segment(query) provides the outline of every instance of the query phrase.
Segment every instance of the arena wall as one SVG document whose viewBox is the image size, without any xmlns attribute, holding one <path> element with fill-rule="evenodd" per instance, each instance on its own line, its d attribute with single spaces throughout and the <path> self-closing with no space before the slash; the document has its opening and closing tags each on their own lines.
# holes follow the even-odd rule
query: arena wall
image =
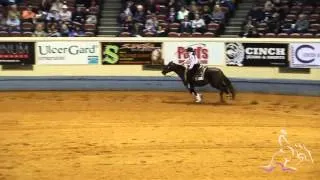
<svg viewBox="0 0 320 180">
<path fill-rule="evenodd" d="M 36 64 L 28 68 L 8 68 L 2 67 L 0 73 L 0 90 L 163 90 L 180 91 L 185 89 L 176 77 L 163 77 L 159 70 L 155 69 L 146 69 L 141 65 L 100 65 L 68 65 L 40 65 Z M 320 69 L 315 68 L 309 69 L 296 69 L 273 67 L 234 67 L 218 65 L 225 73 L 235 84 L 236 88 L 241 91 L 292 94 L 315 95 L 320 95 Z M 267 43 L 290 43 L 295 42 L 308 43 L 312 42 L 319 43 L 320 39 L 272 39 L 260 38 L 254 39 L 234 38 L 230 39 L 220 38 L 203 38 L 199 39 L 189 38 L 118 38 L 104 38 L 94 37 L 92 38 L 28 38 L 24 39 L 18 38 L 0 38 L 0 42 L 39 42 L 72 41 L 122 42 L 182 42 L 186 41 L 199 42 L 244 42 Z M 202 90 L 208 90 L 211 89 L 207 87 Z M 100 62 L 102 55 L 99 56 Z"/>
</svg>

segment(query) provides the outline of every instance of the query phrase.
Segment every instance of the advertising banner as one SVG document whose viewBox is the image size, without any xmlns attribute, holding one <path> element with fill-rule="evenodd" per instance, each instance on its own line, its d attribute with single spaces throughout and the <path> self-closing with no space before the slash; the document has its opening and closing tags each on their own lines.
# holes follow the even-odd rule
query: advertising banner
<svg viewBox="0 0 320 180">
<path fill-rule="evenodd" d="M 37 64 L 53 64 L 57 65 L 72 64 L 99 64 L 99 42 L 91 41 L 52 41 L 50 42 L 39 42 L 36 44 Z"/>
<path fill-rule="evenodd" d="M 288 55 L 288 44 L 266 43 L 239 43 L 233 42 L 231 43 L 226 43 L 225 49 L 226 59 L 226 64 L 229 66 L 268 66 L 273 67 L 271 66 L 285 67 L 289 66 Z"/>
<path fill-rule="evenodd" d="M 35 60 L 34 43 L 32 42 L 0 42 L 0 64 L 3 65 L 17 64 L 26 65 L 30 65 L 35 64 Z"/>
<path fill-rule="evenodd" d="M 163 45 L 163 53 L 164 59 L 166 64 L 172 61 L 176 63 L 180 63 L 188 59 L 188 54 L 185 50 L 189 47 L 192 47 L 194 49 L 197 56 L 201 64 L 210 65 L 223 65 L 225 64 L 224 59 L 225 58 L 224 53 L 224 43 L 222 42 L 205 42 L 201 43 L 187 42 L 165 42 Z"/>
<path fill-rule="evenodd" d="M 320 43 L 291 43 L 290 46 L 290 67 L 297 68 L 320 68 Z"/>
<path fill-rule="evenodd" d="M 117 64 L 124 64 L 147 65 L 158 65 L 163 64 L 163 62 L 161 50 L 162 43 L 154 42 L 156 43 L 150 42 L 146 43 L 134 42 L 103 42 L 102 45 L 102 64 L 106 65 Z"/>
</svg>

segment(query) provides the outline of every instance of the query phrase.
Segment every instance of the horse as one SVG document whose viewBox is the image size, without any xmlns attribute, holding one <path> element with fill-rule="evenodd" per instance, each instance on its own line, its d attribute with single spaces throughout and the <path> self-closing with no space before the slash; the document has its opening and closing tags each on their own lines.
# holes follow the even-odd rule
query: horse
<svg viewBox="0 0 320 180">
<path fill-rule="evenodd" d="M 192 80 L 193 84 L 192 86 L 188 86 L 188 82 L 186 80 L 186 75 L 187 69 L 185 66 L 177 64 L 171 61 L 166 66 L 165 64 L 162 70 L 162 74 L 165 75 L 170 72 L 175 72 L 180 78 L 183 82 L 184 86 L 188 89 L 191 94 L 195 96 L 196 100 L 196 102 L 201 102 L 202 98 L 202 94 L 195 92 L 195 87 L 200 87 L 205 86 L 209 84 L 214 88 L 218 89 L 220 92 L 220 101 L 221 103 L 225 103 L 224 97 L 224 93 L 228 94 L 228 96 L 231 92 L 231 96 L 232 100 L 235 100 L 235 96 L 236 96 L 235 90 L 231 82 L 224 74 L 219 68 L 211 67 L 206 67 L 203 73 L 203 79 L 201 80 L 196 80 L 194 76 Z"/>
</svg>

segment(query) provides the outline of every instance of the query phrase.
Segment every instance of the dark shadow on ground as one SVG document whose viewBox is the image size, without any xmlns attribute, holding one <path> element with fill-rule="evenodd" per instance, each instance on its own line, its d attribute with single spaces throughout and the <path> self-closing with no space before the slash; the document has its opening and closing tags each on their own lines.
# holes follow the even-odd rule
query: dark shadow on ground
<svg viewBox="0 0 320 180">
<path fill-rule="evenodd" d="M 199 105 L 206 106 L 233 106 L 235 105 L 234 102 L 230 103 L 229 102 L 225 103 L 217 102 L 204 102 L 198 103 L 190 101 L 175 101 L 165 100 L 163 101 L 162 102 L 162 103 L 171 104 L 175 104 L 179 105 L 177 104 L 186 105 L 197 105 L 201 106 Z"/>
</svg>

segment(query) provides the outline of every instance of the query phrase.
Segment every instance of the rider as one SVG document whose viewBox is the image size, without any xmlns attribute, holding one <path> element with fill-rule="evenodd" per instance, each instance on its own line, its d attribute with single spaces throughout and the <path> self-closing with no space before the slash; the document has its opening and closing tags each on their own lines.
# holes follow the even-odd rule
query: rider
<svg viewBox="0 0 320 180">
<path fill-rule="evenodd" d="M 193 86 L 192 82 L 192 78 L 195 74 L 199 68 L 200 66 L 200 64 L 198 59 L 193 48 L 192 47 L 188 47 L 186 51 L 188 52 L 189 57 L 190 58 L 182 63 L 183 64 L 187 64 L 187 70 L 188 68 L 187 75 L 187 81 L 190 85 L 191 88 Z"/>
</svg>

